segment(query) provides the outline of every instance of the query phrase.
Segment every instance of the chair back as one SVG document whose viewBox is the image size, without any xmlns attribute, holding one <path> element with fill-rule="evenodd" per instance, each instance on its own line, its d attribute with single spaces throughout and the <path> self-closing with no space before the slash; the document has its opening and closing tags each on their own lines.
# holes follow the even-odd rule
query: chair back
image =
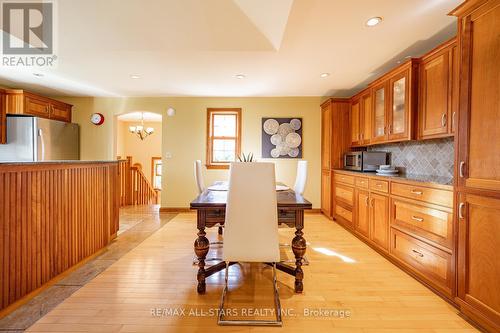
<svg viewBox="0 0 500 333">
<path fill-rule="evenodd" d="M 199 195 L 200 194 L 205 190 L 205 186 L 202 171 L 202 164 L 201 160 L 196 160 L 194 163 L 194 175 L 198 191 Z"/>
<path fill-rule="evenodd" d="M 307 161 L 299 161 L 297 167 L 297 174 L 295 183 L 294 188 L 295 193 L 301 195 L 303 195 L 307 181 Z"/>
<path fill-rule="evenodd" d="M 230 168 L 229 187 L 226 204 L 224 238 L 223 260 L 227 262 L 235 261 L 248 262 L 278 262 L 280 259 L 277 210 L 277 198 L 275 184 L 275 163 L 232 163 Z"/>
</svg>

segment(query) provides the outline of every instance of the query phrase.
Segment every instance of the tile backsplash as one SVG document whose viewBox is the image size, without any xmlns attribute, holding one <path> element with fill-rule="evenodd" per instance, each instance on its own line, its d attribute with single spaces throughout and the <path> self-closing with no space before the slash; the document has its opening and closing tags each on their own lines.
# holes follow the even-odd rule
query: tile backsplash
<svg viewBox="0 0 500 333">
<path fill-rule="evenodd" d="M 402 172 L 407 174 L 424 175 L 430 175 L 442 177 L 453 178 L 454 170 L 454 143 L 453 138 L 446 138 L 442 139 L 438 139 L 419 141 L 412 141 L 372 146 L 367 149 L 373 151 L 384 151 L 390 153 L 390 163 Z"/>
</svg>

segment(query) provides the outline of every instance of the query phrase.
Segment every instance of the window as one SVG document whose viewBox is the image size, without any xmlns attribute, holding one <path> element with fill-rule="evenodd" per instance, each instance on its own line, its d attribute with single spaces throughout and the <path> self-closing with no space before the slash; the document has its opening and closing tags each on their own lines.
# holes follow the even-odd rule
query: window
<svg viewBox="0 0 500 333">
<path fill-rule="evenodd" d="M 161 157 L 152 157 L 152 174 L 151 178 L 153 187 L 154 189 L 161 190 L 161 186 L 162 166 L 162 162 Z"/>
<path fill-rule="evenodd" d="M 218 169 L 225 169 L 229 167 L 229 163 L 237 160 L 237 156 L 240 154 L 241 144 L 240 136 L 241 136 L 241 108 L 209 108 L 207 111 L 207 168 Z"/>
</svg>

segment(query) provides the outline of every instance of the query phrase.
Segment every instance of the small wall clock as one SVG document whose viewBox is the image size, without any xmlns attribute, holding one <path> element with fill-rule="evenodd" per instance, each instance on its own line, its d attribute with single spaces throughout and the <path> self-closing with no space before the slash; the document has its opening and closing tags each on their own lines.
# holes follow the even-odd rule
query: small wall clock
<svg viewBox="0 0 500 333">
<path fill-rule="evenodd" d="M 93 113 L 91 116 L 91 121 L 93 124 L 98 126 L 103 124 L 104 122 L 104 116 L 100 113 Z"/>
</svg>

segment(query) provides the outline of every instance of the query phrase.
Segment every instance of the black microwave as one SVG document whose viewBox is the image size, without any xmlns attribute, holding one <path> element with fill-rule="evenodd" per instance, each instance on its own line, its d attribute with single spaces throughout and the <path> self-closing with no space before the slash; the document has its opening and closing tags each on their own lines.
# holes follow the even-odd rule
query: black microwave
<svg viewBox="0 0 500 333">
<path fill-rule="evenodd" d="M 356 152 L 349 152 L 344 155 L 344 169 L 350 170 L 361 171 L 375 171 L 379 169 L 380 165 L 384 165 L 388 164 L 388 152 L 366 151 L 358 151 Z"/>
</svg>

